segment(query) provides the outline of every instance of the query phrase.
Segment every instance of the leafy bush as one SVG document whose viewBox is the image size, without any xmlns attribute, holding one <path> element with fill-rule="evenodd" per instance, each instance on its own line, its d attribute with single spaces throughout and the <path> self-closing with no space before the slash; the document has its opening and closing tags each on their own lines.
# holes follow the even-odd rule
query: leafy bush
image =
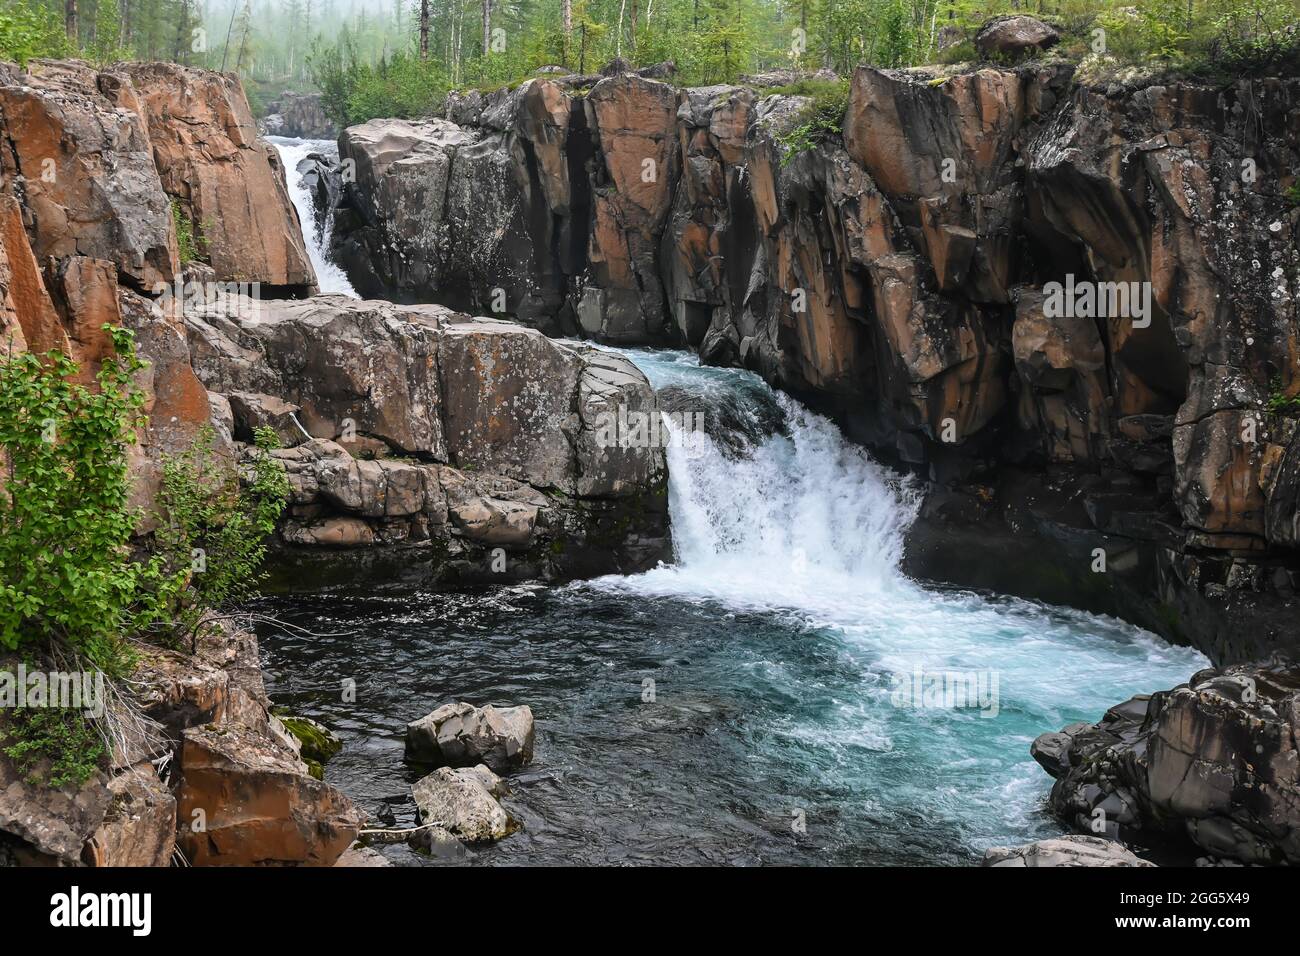
<svg viewBox="0 0 1300 956">
<path fill-rule="evenodd" d="M 17 769 L 33 783 L 58 788 L 68 784 L 80 785 L 104 765 L 107 753 L 103 740 L 91 722 L 79 710 L 53 707 L 21 707 L 9 712 L 7 724 L 0 731 L 0 740 L 5 741 L 4 752 L 14 763 Z M 34 772 L 42 758 L 50 761 L 48 776 L 39 780 Z"/>
<path fill-rule="evenodd" d="M 266 452 L 279 445 L 273 429 L 259 428 L 255 434 L 257 449 L 242 480 L 227 458 L 214 454 L 214 432 L 208 426 L 185 453 L 164 459 L 159 504 L 160 525 L 155 532 L 155 544 L 168 572 L 184 577 L 185 587 L 172 596 L 169 620 L 174 620 L 173 635 L 191 632 L 208 611 L 227 608 L 252 596 L 265 576 L 258 571 L 266 552 L 266 539 L 273 531 L 289 497 L 289 483 L 281 465 Z"/>
<path fill-rule="evenodd" d="M 160 608 L 155 596 L 162 586 L 159 562 L 132 562 L 129 547 L 137 515 L 127 506 L 129 490 L 126 455 L 141 421 L 142 395 L 132 385 L 132 376 L 144 366 L 136 357 L 130 331 L 105 325 L 115 352 L 102 363 L 96 390 L 78 381 L 77 363 L 56 352 L 43 357 L 25 353 L 0 358 L 0 449 L 5 461 L 0 486 L 0 646 L 11 649 L 59 643 L 109 674 L 122 674 L 128 663 L 123 635 L 159 616 Z"/>
<path fill-rule="evenodd" d="M 78 364 L 56 351 L 44 356 L 23 353 L 0 356 L 0 647 L 57 670 L 98 668 L 110 679 L 128 676 L 134 664 L 130 641 L 151 635 L 172 638 L 195 626 L 212 609 L 227 607 L 250 596 L 257 584 L 266 541 L 288 497 L 288 481 L 282 468 L 266 451 L 274 445 L 274 434 L 259 429 L 258 446 L 242 482 L 232 465 L 213 456 L 210 428 L 188 451 L 165 461 L 160 501 L 162 513 L 153 554 L 133 555 L 132 540 L 140 515 L 129 507 L 128 451 L 142 422 L 143 395 L 132 384 L 140 369 L 131 331 L 104 325 L 114 350 L 102 363 L 94 388 L 80 379 Z M 20 708 L 6 713 L 2 731 L 6 754 L 26 772 L 45 757 L 51 762 L 48 785 L 83 781 L 103 762 L 105 729 L 79 712 L 52 708 Z"/>
<path fill-rule="evenodd" d="M 63 19 L 49 7 L 26 0 L 15 0 L 0 11 L 0 60 L 13 61 L 25 66 L 29 59 L 40 57 L 58 57 L 68 55 L 73 52 L 67 39 Z"/>
</svg>

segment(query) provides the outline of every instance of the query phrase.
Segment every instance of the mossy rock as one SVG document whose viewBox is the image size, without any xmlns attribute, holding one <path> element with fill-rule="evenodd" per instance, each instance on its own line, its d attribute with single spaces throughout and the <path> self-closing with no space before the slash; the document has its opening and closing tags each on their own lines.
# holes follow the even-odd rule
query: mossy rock
<svg viewBox="0 0 1300 956">
<path fill-rule="evenodd" d="M 280 719 L 286 728 L 301 744 L 301 756 L 312 771 L 312 775 L 321 778 L 321 767 L 342 749 L 342 742 L 335 734 L 319 723 L 309 718 L 298 716 L 281 715 Z"/>
</svg>

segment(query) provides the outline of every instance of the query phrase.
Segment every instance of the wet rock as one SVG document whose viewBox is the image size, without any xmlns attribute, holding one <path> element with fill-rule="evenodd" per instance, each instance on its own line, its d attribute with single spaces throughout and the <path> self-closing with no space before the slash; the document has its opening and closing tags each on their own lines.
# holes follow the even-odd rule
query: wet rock
<svg viewBox="0 0 1300 956">
<path fill-rule="evenodd" d="M 342 853 L 334 864 L 335 867 L 356 868 L 390 867 L 394 865 L 376 849 L 358 844 L 350 847 Z"/>
<path fill-rule="evenodd" d="M 1118 843 L 1099 837 L 1076 835 L 1069 835 L 1060 838 L 1043 840 L 1013 848 L 995 847 L 986 851 L 982 865 L 988 867 L 1149 867 L 1155 865 L 1140 858 Z"/>
<path fill-rule="evenodd" d="M 468 855 L 468 851 L 464 843 L 449 831 L 439 826 L 428 825 L 417 830 L 408 837 L 406 842 L 412 849 L 436 859 L 448 862 L 459 862 L 465 860 Z"/>
<path fill-rule="evenodd" d="M 421 823 L 435 823 L 456 837 L 469 843 L 488 842 L 504 838 L 518 828 L 518 824 L 500 804 L 496 798 L 507 792 L 503 781 L 484 765 L 455 769 L 443 767 L 416 782 L 412 789 Z"/>
<path fill-rule="evenodd" d="M 500 707 L 489 705 L 480 709 L 463 701 L 443 705 L 424 717 L 407 725 L 405 750 L 407 759 L 428 764 L 454 766 L 472 766 L 482 763 L 499 773 L 530 763 L 533 755 L 534 723 L 531 710 L 528 706 Z"/>
<path fill-rule="evenodd" d="M 1113 708 L 1096 725 L 1073 725 L 1058 734 L 1046 734 L 1035 742 L 1033 754 L 1057 779 L 1049 802 L 1052 810 L 1065 821 L 1086 831 L 1099 821 L 1111 831 L 1140 830 L 1171 840 L 1188 840 L 1211 855 L 1251 863 L 1295 862 L 1300 856 L 1300 770 L 1295 744 L 1300 678 L 1293 663 L 1276 661 L 1200 671 L 1185 685 Z"/>
</svg>

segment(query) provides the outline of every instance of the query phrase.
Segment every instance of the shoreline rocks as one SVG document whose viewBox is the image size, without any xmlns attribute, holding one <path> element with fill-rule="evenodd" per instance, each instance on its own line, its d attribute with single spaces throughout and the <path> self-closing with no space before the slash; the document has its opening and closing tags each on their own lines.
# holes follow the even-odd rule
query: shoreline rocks
<svg viewBox="0 0 1300 956">
<path fill-rule="evenodd" d="M 995 846 L 986 852 L 981 865 L 985 867 L 1002 868 L 1084 867 L 1152 867 L 1156 865 L 1138 857 L 1126 848 L 1114 841 L 1092 836 L 1068 835 L 1060 838 L 1048 839 L 1012 848 Z"/>
<path fill-rule="evenodd" d="M 418 809 L 418 817 L 422 824 L 435 824 L 458 839 L 470 843 L 492 842 L 503 838 L 518 829 L 519 824 L 496 799 L 510 792 L 503 780 L 483 764 L 457 769 L 442 767 L 413 784 L 412 794 Z"/>
<path fill-rule="evenodd" d="M 1102 828 L 1112 836 L 1125 834 L 1195 847 L 1215 858 L 1261 864 L 1300 863 L 1300 697 L 1300 665 L 1277 658 L 1267 662 L 1204 670 L 1172 690 L 1136 697 L 1109 710 L 1097 724 L 1078 723 L 1036 738 L 1030 753 L 1056 780 L 1049 799 L 1049 808 L 1061 821 L 1084 832 Z"/>
</svg>

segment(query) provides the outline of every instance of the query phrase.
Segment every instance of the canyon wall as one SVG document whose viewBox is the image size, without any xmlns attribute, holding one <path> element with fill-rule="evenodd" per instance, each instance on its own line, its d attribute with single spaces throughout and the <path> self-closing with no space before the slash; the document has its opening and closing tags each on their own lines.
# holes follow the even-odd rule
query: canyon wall
<svg viewBox="0 0 1300 956">
<path fill-rule="evenodd" d="M 606 342 L 690 346 L 708 363 L 745 366 L 832 416 L 884 460 L 925 477 L 931 492 L 908 547 L 911 573 L 1116 613 L 1228 661 L 1300 643 L 1296 617 L 1300 385 L 1295 297 L 1300 80 L 1254 80 L 1219 89 L 1186 84 L 1096 88 L 1076 82 L 1070 65 L 1051 63 L 943 74 L 861 68 L 853 76 L 842 133 L 808 150 L 791 150 L 810 100 L 736 85 L 684 90 L 628 73 L 596 80 L 586 90 L 541 77 L 493 94 L 452 94 L 444 120 L 373 120 L 340 135 L 344 185 L 335 221 L 334 252 L 361 292 L 511 316 L 551 334 L 582 335 Z"/>
<path fill-rule="evenodd" d="M 164 463 L 210 432 L 217 461 L 236 469 L 253 454 L 254 429 L 271 427 L 282 445 L 271 453 L 288 475 L 292 495 L 268 562 L 279 576 L 323 584 L 327 569 L 348 580 L 360 559 L 438 579 L 560 578 L 643 569 L 670 554 L 663 449 L 608 442 L 600 428 L 617 410 L 650 406 L 654 393 L 631 362 L 606 350 L 559 344 L 524 326 L 432 308 L 314 295 L 316 281 L 277 152 L 258 139 L 237 78 L 168 64 L 127 64 L 99 70 L 77 62 L 32 61 L 24 70 L 0 63 L 0 354 L 62 352 L 78 362 L 80 380 L 90 384 L 113 348 L 105 325 L 130 328 L 144 366 L 137 379 L 146 417 L 127 459 L 141 545 L 154 529 Z M 178 852 L 193 865 L 332 865 L 356 837 L 364 817 L 342 793 L 312 775 L 296 740 L 272 712 L 262 680 L 255 637 L 220 618 L 199 627 L 183 649 L 136 642 L 129 707 L 114 698 L 112 751 L 84 783 L 49 787 L 0 752 L 0 865 L 170 865 Z M 12 674 L 20 660 L 6 653 L 0 668 Z"/>
</svg>

